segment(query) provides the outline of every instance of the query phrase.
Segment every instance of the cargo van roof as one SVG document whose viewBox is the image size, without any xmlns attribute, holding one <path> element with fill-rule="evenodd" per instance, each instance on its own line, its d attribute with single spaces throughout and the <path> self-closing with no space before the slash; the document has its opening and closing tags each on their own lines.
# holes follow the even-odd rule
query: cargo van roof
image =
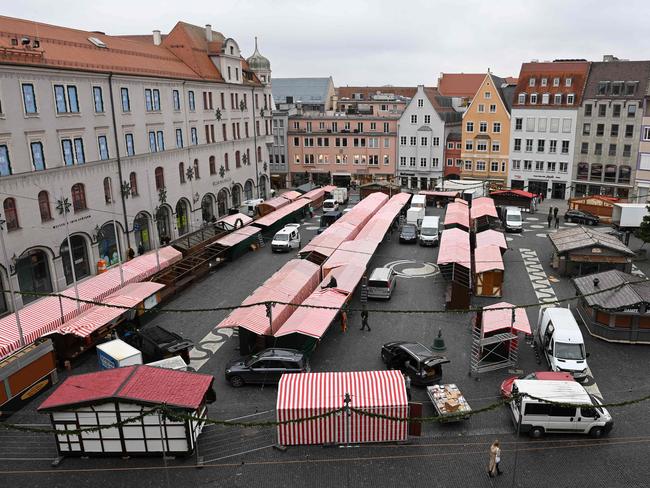
<svg viewBox="0 0 650 488">
<path fill-rule="evenodd" d="M 584 343 L 580 329 L 570 309 L 561 307 L 548 307 L 544 312 L 551 320 L 555 328 L 554 336 L 555 342 L 578 343 Z M 575 339 L 579 336 L 579 341 Z"/>
<path fill-rule="evenodd" d="M 519 392 L 554 402 L 581 404 L 591 404 L 592 401 L 584 387 L 579 383 L 575 381 L 551 381 L 529 380 L 515 380 L 514 384 Z"/>
</svg>

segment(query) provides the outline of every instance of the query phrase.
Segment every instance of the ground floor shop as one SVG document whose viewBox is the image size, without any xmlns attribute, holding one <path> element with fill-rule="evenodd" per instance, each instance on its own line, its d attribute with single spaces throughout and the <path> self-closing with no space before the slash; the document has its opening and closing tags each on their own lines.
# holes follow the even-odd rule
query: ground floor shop
<svg viewBox="0 0 650 488">
<path fill-rule="evenodd" d="M 420 174 L 413 172 L 398 172 L 398 180 L 402 188 L 406 188 L 414 190 L 433 190 L 441 179 L 443 178 L 439 173 L 433 174 Z"/>
<path fill-rule="evenodd" d="M 541 194 L 546 198 L 566 200 L 570 195 L 570 182 L 559 180 L 551 180 L 543 177 L 535 178 L 528 178 L 524 177 L 519 179 L 512 179 L 509 186 L 513 189 L 524 190 L 536 195 Z"/>
<path fill-rule="evenodd" d="M 572 192 L 573 196 L 578 197 L 593 195 L 599 195 L 620 198 L 627 198 L 632 196 L 632 187 L 628 185 L 623 186 L 619 185 L 600 183 L 590 183 L 575 181 L 572 182 Z"/>
</svg>

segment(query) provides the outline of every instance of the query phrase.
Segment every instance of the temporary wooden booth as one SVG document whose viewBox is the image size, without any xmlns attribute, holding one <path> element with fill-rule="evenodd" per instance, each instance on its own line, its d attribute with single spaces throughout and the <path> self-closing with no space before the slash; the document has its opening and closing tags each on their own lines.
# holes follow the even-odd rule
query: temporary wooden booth
<svg viewBox="0 0 650 488">
<path fill-rule="evenodd" d="M 584 295 L 578 304 L 577 311 L 590 334 L 606 341 L 633 344 L 650 344 L 650 283 L 639 277 L 616 270 L 612 270 L 572 279 L 578 294 Z M 598 290 L 610 290 L 598 294 Z"/>
<path fill-rule="evenodd" d="M 68 377 L 39 407 L 38 411 L 49 414 L 53 428 L 62 431 L 104 426 L 136 417 L 162 404 L 174 412 L 203 419 L 207 414 L 206 404 L 215 399 L 212 385 L 214 378 L 210 375 L 141 365 L 137 365 Z M 204 425 L 203 420 L 187 419 L 175 419 L 155 412 L 136 421 L 98 431 L 55 435 L 55 439 L 59 456 L 121 456 L 144 455 L 188 455 L 194 451 L 197 438 Z"/>
<path fill-rule="evenodd" d="M 619 198 L 596 195 L 588 196 L 572 198 L 569 201 L 569 208 L 572 209 L 584 211 L 599 217 L 602 223 L 611 223 L 614 203 L 619 202 Z"/>
<path fill-rule="evenodd" d="M 493 199 L 495 205 L 499 207 L 508 206 L 514 206 L 528 212 L 534 212 L 535 208 L 535 194 L 522 190 L 512 189 L 514 190 L 499 190 L 491 191 L 489 196 Z"/>
<path fill-rule="evenodd" d="M 494 245 L 490 245 L 482 247 L 477 247 L 474 251 L 474 288 L 476 296 L 497 297 L 502 296 L 502 290 L 505 270 L 504 265 L 499 247 Z"/>
<path fill-rule="evenodd" d="M 469 233 L 457 228 L 443 230 L 441 239 L 437 262 L 443 275 L 449 282 L 446 292 L 445 299 L 447 309 L 464 309 L 469 308 L 470 302 L 470 295 L 472 279 L 471 274 L 471 253 L 469 239 Z"/>
</svg>

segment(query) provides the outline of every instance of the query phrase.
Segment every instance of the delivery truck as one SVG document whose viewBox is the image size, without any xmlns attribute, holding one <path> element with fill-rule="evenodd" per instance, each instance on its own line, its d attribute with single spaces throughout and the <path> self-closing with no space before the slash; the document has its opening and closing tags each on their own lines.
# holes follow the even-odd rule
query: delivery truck
<svg viewBox="0 0 650 488">
<path fill-rule="evenodd" d="M 406 217 L 406 223 L 416 225 L 419 229 L 423 220 L 425 216 L 425 208 L 421 207 L 412 207 L 408 209 Z"/>
<path fill-rule="evenodd" d="M 644 217 L 648 215 L 647 204 L 619 203 L 614 203 L 612 210 L 612 225 L 616 228 L 623 231 L 632 230 L 639 228 Z"/>
<path fill-rule="evenodd" d="M 111 369 L 126 366 L 143 364 L 141 352 L 137 349 L 120 339 L 116 339 L 111 341 L 97 345 L 97 350 L 100 369 Z"/>
</svg>

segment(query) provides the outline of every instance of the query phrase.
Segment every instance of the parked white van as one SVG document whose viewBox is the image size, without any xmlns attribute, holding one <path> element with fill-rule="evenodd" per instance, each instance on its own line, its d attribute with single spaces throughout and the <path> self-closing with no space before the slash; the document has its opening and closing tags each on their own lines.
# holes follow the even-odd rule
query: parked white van
<svg viewBox="0 0 650 488">
<path fill-rule="evenodd" d="M 439 246 L 439 241 L 440 229 L 439 224 L 440 218 L 437 216 L 425 216 L 422 220 L 419 237 L 419 241 L 420 245 L 425 246 Z"/>
<path fill-rule="evenodd" d="M 277 232 L 274 236 L 271 243 L 272 251 L 276 252 L 279 251 L 288 251 L 295 248 L 296 249 L 300 248 L 301 242 L 301 237 L 299 231 L 300 224 L 287 224 L 284 228 Z"/>
<path fill-rule="evenodd" d="M 425 208 L 421 207 L 410 207 L 407 211 L 406 219 L 406 223 L 415 225 L 419 229 L 423 220 L 425 216 Z"/>
<path fill-rule="evenodd" d="M 588 434 L 594 437 L 600 437 L 609 432 L 613 426 L 613 420 L 608 411 L 602 407 L 602 402 L 596 397 L 588 393 L 581 384 L 571 381 L 514 380 L 512 392 L 516 399 L 510 403 L 514 424 L 519 426 L 520 433 L 527 433 L 532 437 L 540 437 L 547 433 L 581 433 Z"/>
<path fill-rule="evenodd" d="M 570 373 L 578 381 L 586 380 L 588 367 L 586 359 L 588 355 L 585 351 L 585 345 L 581 331 L 570 309 L 558 307 L 548 307 L 540 309 L 537 328 L 539 344 L 551 370 Z"/>
<path fill-rule="evenodd" d="M 415 195 L 412 197 L 410 206 L 413 207 L 426 208 L 426 197 L 425 195 L 421 195 L 417 194 L 419 195 Z"/>
<path fill-rule="evenodd" d="M 252 200 L 248 200 L 244 201 L 240 207 L 239 212 L 254 218 L 257 216 L 257 206 L 265 200 L 261 199 L 254 199 Z"/>
<path fill-rule="evenodd" d="M 521 211 L 518 207 L 513 207 L 509 206 L 502 209 L 502 213 L 501 218 L 504 228 L 506 232 L 523 232 L 523 221 Z"/>
<path fill-rule="evenodd" d="M 323 212 L 329 212 L 338 211 L 339 209 L 339 203 L 337 200 L 333 199 L 327 199 L 323 201 L 323 203 L 322 208 Z"/>
<path fill-rule="evenodd" d="M 396 284 L 396 278 L 392 268 L 376 268 L 372 272 L 368 281 L 368 298 L 389 299 Z"/>
</svg>

